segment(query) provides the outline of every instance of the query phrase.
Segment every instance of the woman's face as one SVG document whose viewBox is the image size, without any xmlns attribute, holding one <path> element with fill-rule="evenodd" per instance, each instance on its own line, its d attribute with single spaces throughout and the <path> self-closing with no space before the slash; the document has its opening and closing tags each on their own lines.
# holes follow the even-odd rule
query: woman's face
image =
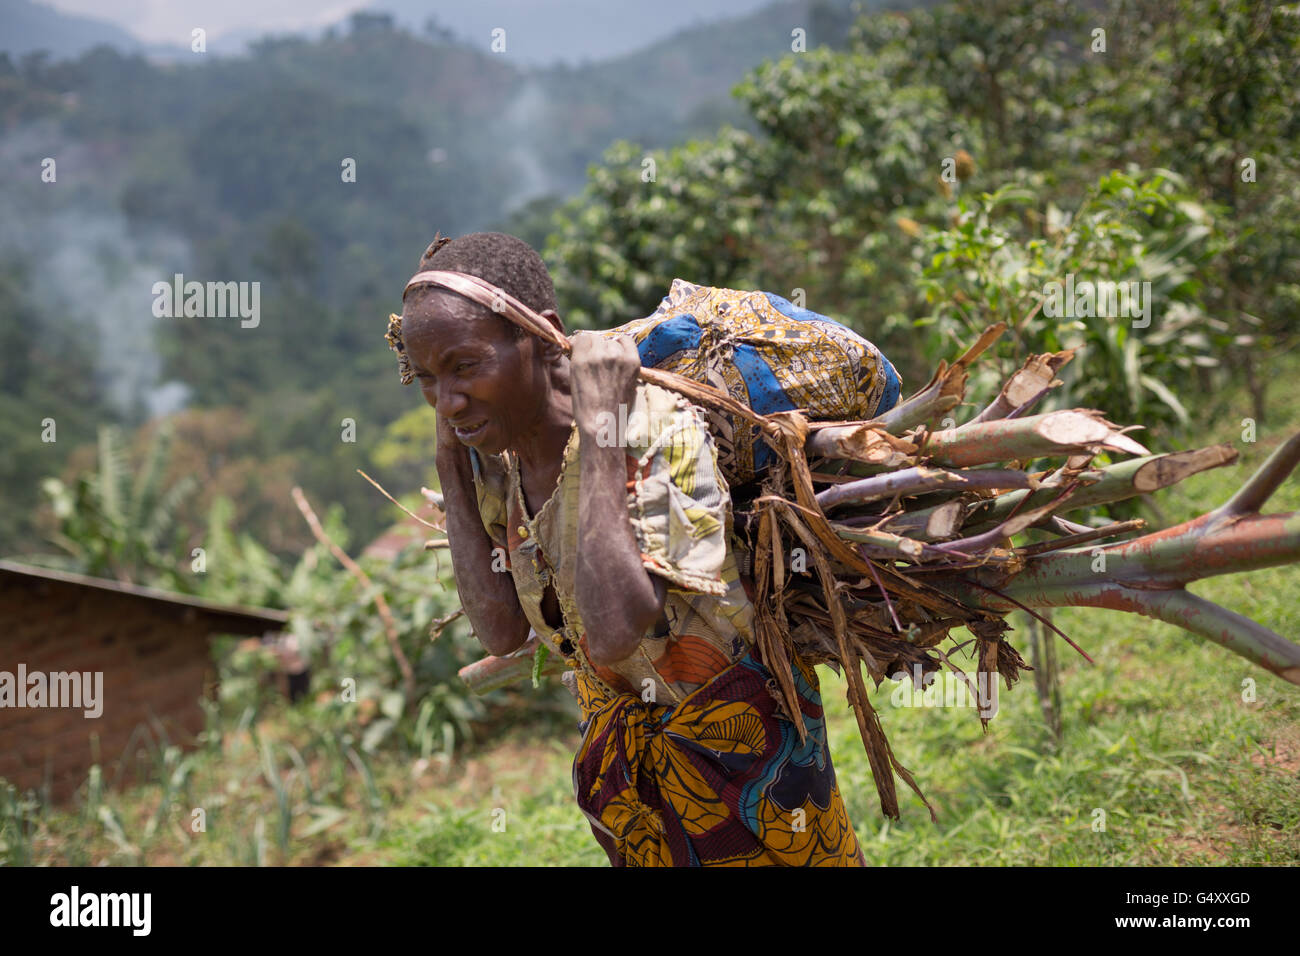
<svg viewBox="0 0 1300 956">
<path fill-rule="evenodd" d="M 489 455 L 517 446 L 517 439 L 536 430 L 545 402 L 546 375 L 535 354 L 532 336 L 515 339 L 507 322 L 495 316 L 485 316 L 459 295 L 432 290 L 403 312 L 403 341 L 411 367 L 426 400 L 453 429 L 459 442 Z"/>
</svg>

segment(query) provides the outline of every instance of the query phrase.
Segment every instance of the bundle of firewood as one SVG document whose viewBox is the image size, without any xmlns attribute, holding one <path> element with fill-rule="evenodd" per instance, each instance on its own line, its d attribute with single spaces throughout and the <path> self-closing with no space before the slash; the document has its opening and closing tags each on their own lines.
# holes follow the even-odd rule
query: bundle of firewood
<svg viewBox="0 0 1300 956">
<path fill-rule="evenodd" d="M 1059 382 L 1053 374 L 1073 357 L 1071 351 L 1031 356 L 979 413 L 963 425 L 935 431 L 933 424 L 964 400 L 969 365 L 1004 331 L 997 325 L 951 366 L 944 363 L 921 391 L 876 420 L 859 423 L 812 423 L 791 412 L 771 417 L 781 461 L 738 522 L 753 549 L 758 633 L 765 664 L 776 673 L 788 701 L 793 701 L 790 655 L 841 668 L 886 815 L 898 816 L 891 767 L 921 795 L 909 773 L 895 759 L 862 679 L 862 666 L 875 683 L 904 674 L 917 681 L 946 666 L 968 683 L 981 703 L 1000 676 L 1008 689 L 1027 665 L 1006 637 L 1008 611 L 1024 609 L 1084 653 L 1035 608 L 1089 605 L 1142 613 L 1216 641 L 1293 683 L 1300 683 L 1300 648 L 1257 624 L 1183 590 L 1191 580 L 1300 560 L 1300 515 L 1259 516 L 1258 509 L 1300 460 L 1300 435 L 1285 443 L 1232 500 L 1213 512 L 1157 534 L 1133 537 L 1145 524 L 1139 519 L 1090 526 L 1077 522 L 1088 510 L 1165 488 L 1195 473 L 1236 461 L 1237 453 L 1228 445 L 1154 455 L 1099 412 L 1083 408 L 1028 414 Z M 962 672 L 944 646 L 954 628 L 965 628 L 975 641 L 976 673 Z M 787 555 L 800 546 L 814 576 L 791 574 Z M 1032 527 L 1055 538 L 1016 545 Z M 1097 464 L 1103 452 L 1118 463 Z"/>
<path fill-rule="evenodd" d="M 757 493 L 735 502 L 735 534 L 751 555 L 759 650 L 781 687 L 786 711 L 805 735 L 792 676 L 792 657 L 842 670 L 885 814 L 898 817 L 894 771 L 924 799 L 909 772 L 897 762 L 866 690 L 863 668 L 875 683 L 902 674 L 923 680 L 946 666 L 980 689 L 1002 680 L 1008 689 L 1027 665 L 1006 637 L 1008 612 L 1025 610 L 1084 653 L 1036 609 L 1063 606 L 1087 606 L 1142 613 L 1214 641 L 1293 683 L 1300 683 L 1300 647 L 1246 618 L 1185 591 L 1192 580 L 1300 561 L 1300 513 L 1263 516 L 1258 510 L 1300 461 L 1300 434 L 1290 439 L 1221 507 L 1184 524 L 1140 537 L 1141 519 L 1084 525 L 1088 509 L 1157 491 L 1198 472 L 1232 463 L 1238 454 L 1228 445 L 1155 455 L 1097 410 L 1071 409 L 1032 415 L 1034 407 L 1060 383 L 1054 373 L 1074 357 L 1070 351 L 1031 356 L 977 415 L 958 427 L 935 428 L 965 397 L 969 367 L 1005 330 L 998 324 L 951 365 L 943 361 L 927 385 L 888 412 L 866 422 L 810 422 L 796 411 L 761 416 L 716 389 L 659 369 L 643 368 L 642 379 L 681 393 L 695 403 L 749 420 L 779 455 Z M 453 280 L 462 294 L 491 303 L 507 318 L 567 349 L 567 340 L 525 306 L 481 280 L 466 276 Z M 531 671 L 531 644 L 508 658 L 488 658 L 461 671 L 468 685 L 482 692 L 522 678 Z M 953 662 L 956 627 L 973 635 L 976 672 L 968 675 Z M 1030 528 L 1055 537 L 1028 543 Z"/>
</svg>

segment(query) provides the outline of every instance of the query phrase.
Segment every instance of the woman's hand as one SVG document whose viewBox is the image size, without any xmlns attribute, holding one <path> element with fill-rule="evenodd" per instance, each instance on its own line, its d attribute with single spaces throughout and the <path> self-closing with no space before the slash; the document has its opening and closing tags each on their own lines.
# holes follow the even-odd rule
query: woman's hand
<svg viewBox="0 0 1300 956">
<path fill-rule="evenodd" d="M 436 418 L 436 437 L 435 464 L 441 461 L 452 461 L 460 457 L 467 457 L 468 449 L 456 438 L 454 430 L 444 416 L 435 412 Z"/>
<path fill-rule="evenodd" d="M 574 335 L 570 361 L 574 417 L 581 430 L 596 431 L 601 413 L 613 413 L 616 417 L 619 404 L 631 406 L 641 367 L 639 353 L 631 337 L 623 335 L 612 337 L 591 333 Z"/>
</svg>

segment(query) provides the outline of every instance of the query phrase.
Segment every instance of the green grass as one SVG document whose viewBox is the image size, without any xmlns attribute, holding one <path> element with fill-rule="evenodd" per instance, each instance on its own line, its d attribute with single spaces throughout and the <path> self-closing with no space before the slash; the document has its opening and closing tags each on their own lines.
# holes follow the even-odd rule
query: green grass
<svg viewBox="0 0 1300 956">
<path fill-rule="evenodd" d="M 900 780 L 901 821 L 884 820 L 840 678 L 821 669 L 831 747 L 842 792 L 869 862 L 886 864 L 1191 865 L 1291 864 L 1300 862 L 1300 690 L 1219 647 L 1156 621 L 1115 612 L 1069 609 L 1056 612 L 1054 621 L 1097 661 L 1091 666 L 1060 641 L 1064 736 L 1054 745 L 1044 726 L 1031 676 L 1000 696 L 1000 711 L 985 734 L 973 709 L 894 707 L 888 682 L 872 695 L 894 749 L 938 810 L 938 825 Z M 358 750 L 364 727 L 323 727 L 312 715 L 275 704 L 255 722 L 246 714 L 216 714 L 202 748 L 186 755 L 162 745 L 152 748 L 153 782 L 118 793 L 90 779 L 78 803 L 52 809 L 0 789 L 0 861 L 12 864 L 182 864 L 607 865 L 570 791 L 570 763 L 578 742 L 575 707 L 557 715 L 554 706 L 520 709 L 513 727 L 447 759 Z M 1223 502 L 1300 420 L 1300 397 L 1278 393 L 1271 402 L 1274 424 L 1261 426 L 1254 446 L 1239 441 L 1244 403 L 1230 395 L 1202 400 L 1216 415 L 1198 436 L 1198 445 L 1230 440 L 1243 452 L 1240 464 L 1194 477 L 1158 497 L 1168 520 L 1183 520 Z M 1300 634 L 1300 615 L 1293 603 L 1297 570 L 1274 569 L 1201 582 L 1193 590 L 1293 638 Z M 1300 483 L 1291 480 L 1275 495 L 1267 511 L 1300 509 Z M 1278 361 L 1280 382 L 1300 374 L 1300 361 Z M 1029 658 L 1020 619 L 1009 638 Z M 193 832 L 193 809 L 206 812 L 206 831 Z M 1243 701 L 1243 684 L 1253 680 L 1254 702 Z M 1167 449 L 1169 441 L 1153 435 L 1151 446 Z"/>
<path fill-rule="evenodd" d="M 899 709 L 890 705 L 888 683 L 873 698 L 901 762 L 911 770 L 939 813 L 937 827 L 909 790 L 901 791 L 902 821 L 893 824 L 882 819 L 856 729 L 840 715 L 832 724 L 831 739 L 842 789 L 869 860 L 894 864 L 950 864 L 1125 865 L 1185 863 L 1275 863 L 1300 861 L 1300 795 L 1296 787 L 1300 758 L 1300 696 L 1291 685 L 1184 637 L 1168 626 L 1133 622 L 1102 612 L 1070 611 L 1054 619 L 1096 659 L 1095 667 L 1079 659 L 1063 664 L 1063 738 L 1055 747 L 1043 724 L 1032 684 L 1027 681 L 1000 697 L 1000 711 L 985 734 L 971 709 Z M 833 677 L 822 682 L 827 701 L 841 697 L 844 685 Z M 1257 702 L 1243 703 L 1241 680 L 1256 678 Z M 1274 614 L 1256 614 L 1277 624 L 1289 615 L 1277 601 Z"/>
</svg>

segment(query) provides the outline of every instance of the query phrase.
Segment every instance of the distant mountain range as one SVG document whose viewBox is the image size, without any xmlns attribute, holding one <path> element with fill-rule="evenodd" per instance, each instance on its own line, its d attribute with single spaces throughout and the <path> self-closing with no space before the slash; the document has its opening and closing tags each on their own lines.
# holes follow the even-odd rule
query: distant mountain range
<svg viewBox="0 0 1300 956">
<path fill-rule="evenodd" d="M 697 18 L 744 0 L 701 0 L 696 22 L 664 36 L 662 29 L 638 31 L 635 17 L 609 43 L 626 46 L 629 36 L 639 35 L 637 48 L 582 65 L 530 65 L 513 55 L 499 55 L 448 26 L 447 11 L 416 27 L 417 0 L 378 0 L 395 11 L 369 10 L 349 14 L 342 25 L 300 33 L 208 38 L 209 69 L 190 69 L 196 58 L 187 46 L 153 47 L 105 20 L 67 15 L 31 0 L 0 0 L 0 47 L 17 59 L 36 49 L 63 60 L 102 43 L 126 56 L 141 55 L 153 64 L 113 64 L 103 50 L 85 75 L 103 78 L 80 92 L 79 124 L 92 126 L 112 140 L 124 128 L 138 129 L 124 144 L 135 154 L 141 125 L 186 137 L 210 134 L 193 126 L 196 119 L 231 113 L 226 125 L 238 125 L 247 148 L 226 165 L 279 169 L 286 160 L 258 130 L 302 122 L 284 104 L 304 95 L 313 102 L 309 114 L 338 113 L 358 104 L 371 119 L 383 113 L 389 125 L 413 124 L 411 135 L 425 144 L 410 151 L 434 182 L 458 184 L 440 203 L 441 221 L 465 229 L 496 225 L 534 199 L 571 197 L 583 187 L 589 166 L 614 139 L 630 139 L 647 149 L 665 148 L 693 137 L 710 136 L 724 123 L 757 129 L 729 91 L 757 63 L 789 54 L 793 28 L 807 28 L 807 47 L 844 45 L 855 15 L 852 0 L 778 0 L 743 15 L 704 23 Z M 156 161 L 136 157 L 126 203 L 132 215 L 163 216 L 166 194 L 180 210 L 187 188 L 178 180 L 165 188 Z M 45 107 L 14 102 L 1 114 L 10 118 L 41 115 Z M 537 40 L 518 26 L 511 26 L 508 44 Z M 668 0 L 668 11 L 684 22 L 687 14 Z M 506 9 L 505 0 L 488 0 L 487 10 Z M 864 8 L 885 6 L 880 0 L 861 0 Z M 229 54 L 240 43 L 248 48 L 244 55 Z M 261 202 L 246 212 L 265 210 Z"/>
<path fill-rule="evenodd" d="M 67 14 L 29 0 L 0 0 L 0 49 L 15 57 L 38 50 L 46 50 L 56 59 L 74 57 L 97 45 L 106 44 L 127 52 L 143 52 L 147 46 L 121 27 L 104 20 Z"/>
<path fill-rule="evenodd" d="M 722 21 L 742 22 L 759 13 L 764 0 L 662 0 L 654 4 L 612 4 L 605 0 L 477 0 L 448 6 L 423 0 L 380 0 L 359 12 L 361 17 L 377 21 L 390 16 L 395 24 L 418 34 L 435 35 L 487 51 L 495 27 L 506 29 L 508 60 L 521 67 L 549 66 L 558 62 L 578 66 L 626 56 L 680 32 L 710 28 Z M 183 33 L 172 45 L 141 39 L 118 21 L 63 12 L 34 0 L 0 0 L 0 49 L 16 57 L 35 50 L 47 50 L 55 58 L 73 57 L 103 43 L 125 52 L 142 52 L 158 59 L 171 59 L 189 54 Z M 240 55 L 248 50 L 248 44 L 266 35 L 284 36 L 286 31 L 243 27 L 208 36 L 208 52 L 220 55 Z M 823 7 L 849 10 L 850 0 L 823 0 Z M 346 29 L 355 12 L 347 12 L 328 29 Z M 319 27 L 289 32 L 313 39 L 325 32 Z"/>
<path fill-rule="evenodd" d="M 749 15 L 768 4 L 771 0 L 657 0 L 653 3 L 615 2 L 608 0 L 461 0 L 451 3 L 432 3 L 428 0 L 377 0 L 367 10 L 392 12 L 399 24 L 422 31 L 432 15 L 438 24 L 472 46 L 487 49 L 494 28 L 507 30 L 509 59 L 525 66 L 540 66 L 562 61 L 574 66 L 629 54 L 686 28 Z"/>
</svg>

